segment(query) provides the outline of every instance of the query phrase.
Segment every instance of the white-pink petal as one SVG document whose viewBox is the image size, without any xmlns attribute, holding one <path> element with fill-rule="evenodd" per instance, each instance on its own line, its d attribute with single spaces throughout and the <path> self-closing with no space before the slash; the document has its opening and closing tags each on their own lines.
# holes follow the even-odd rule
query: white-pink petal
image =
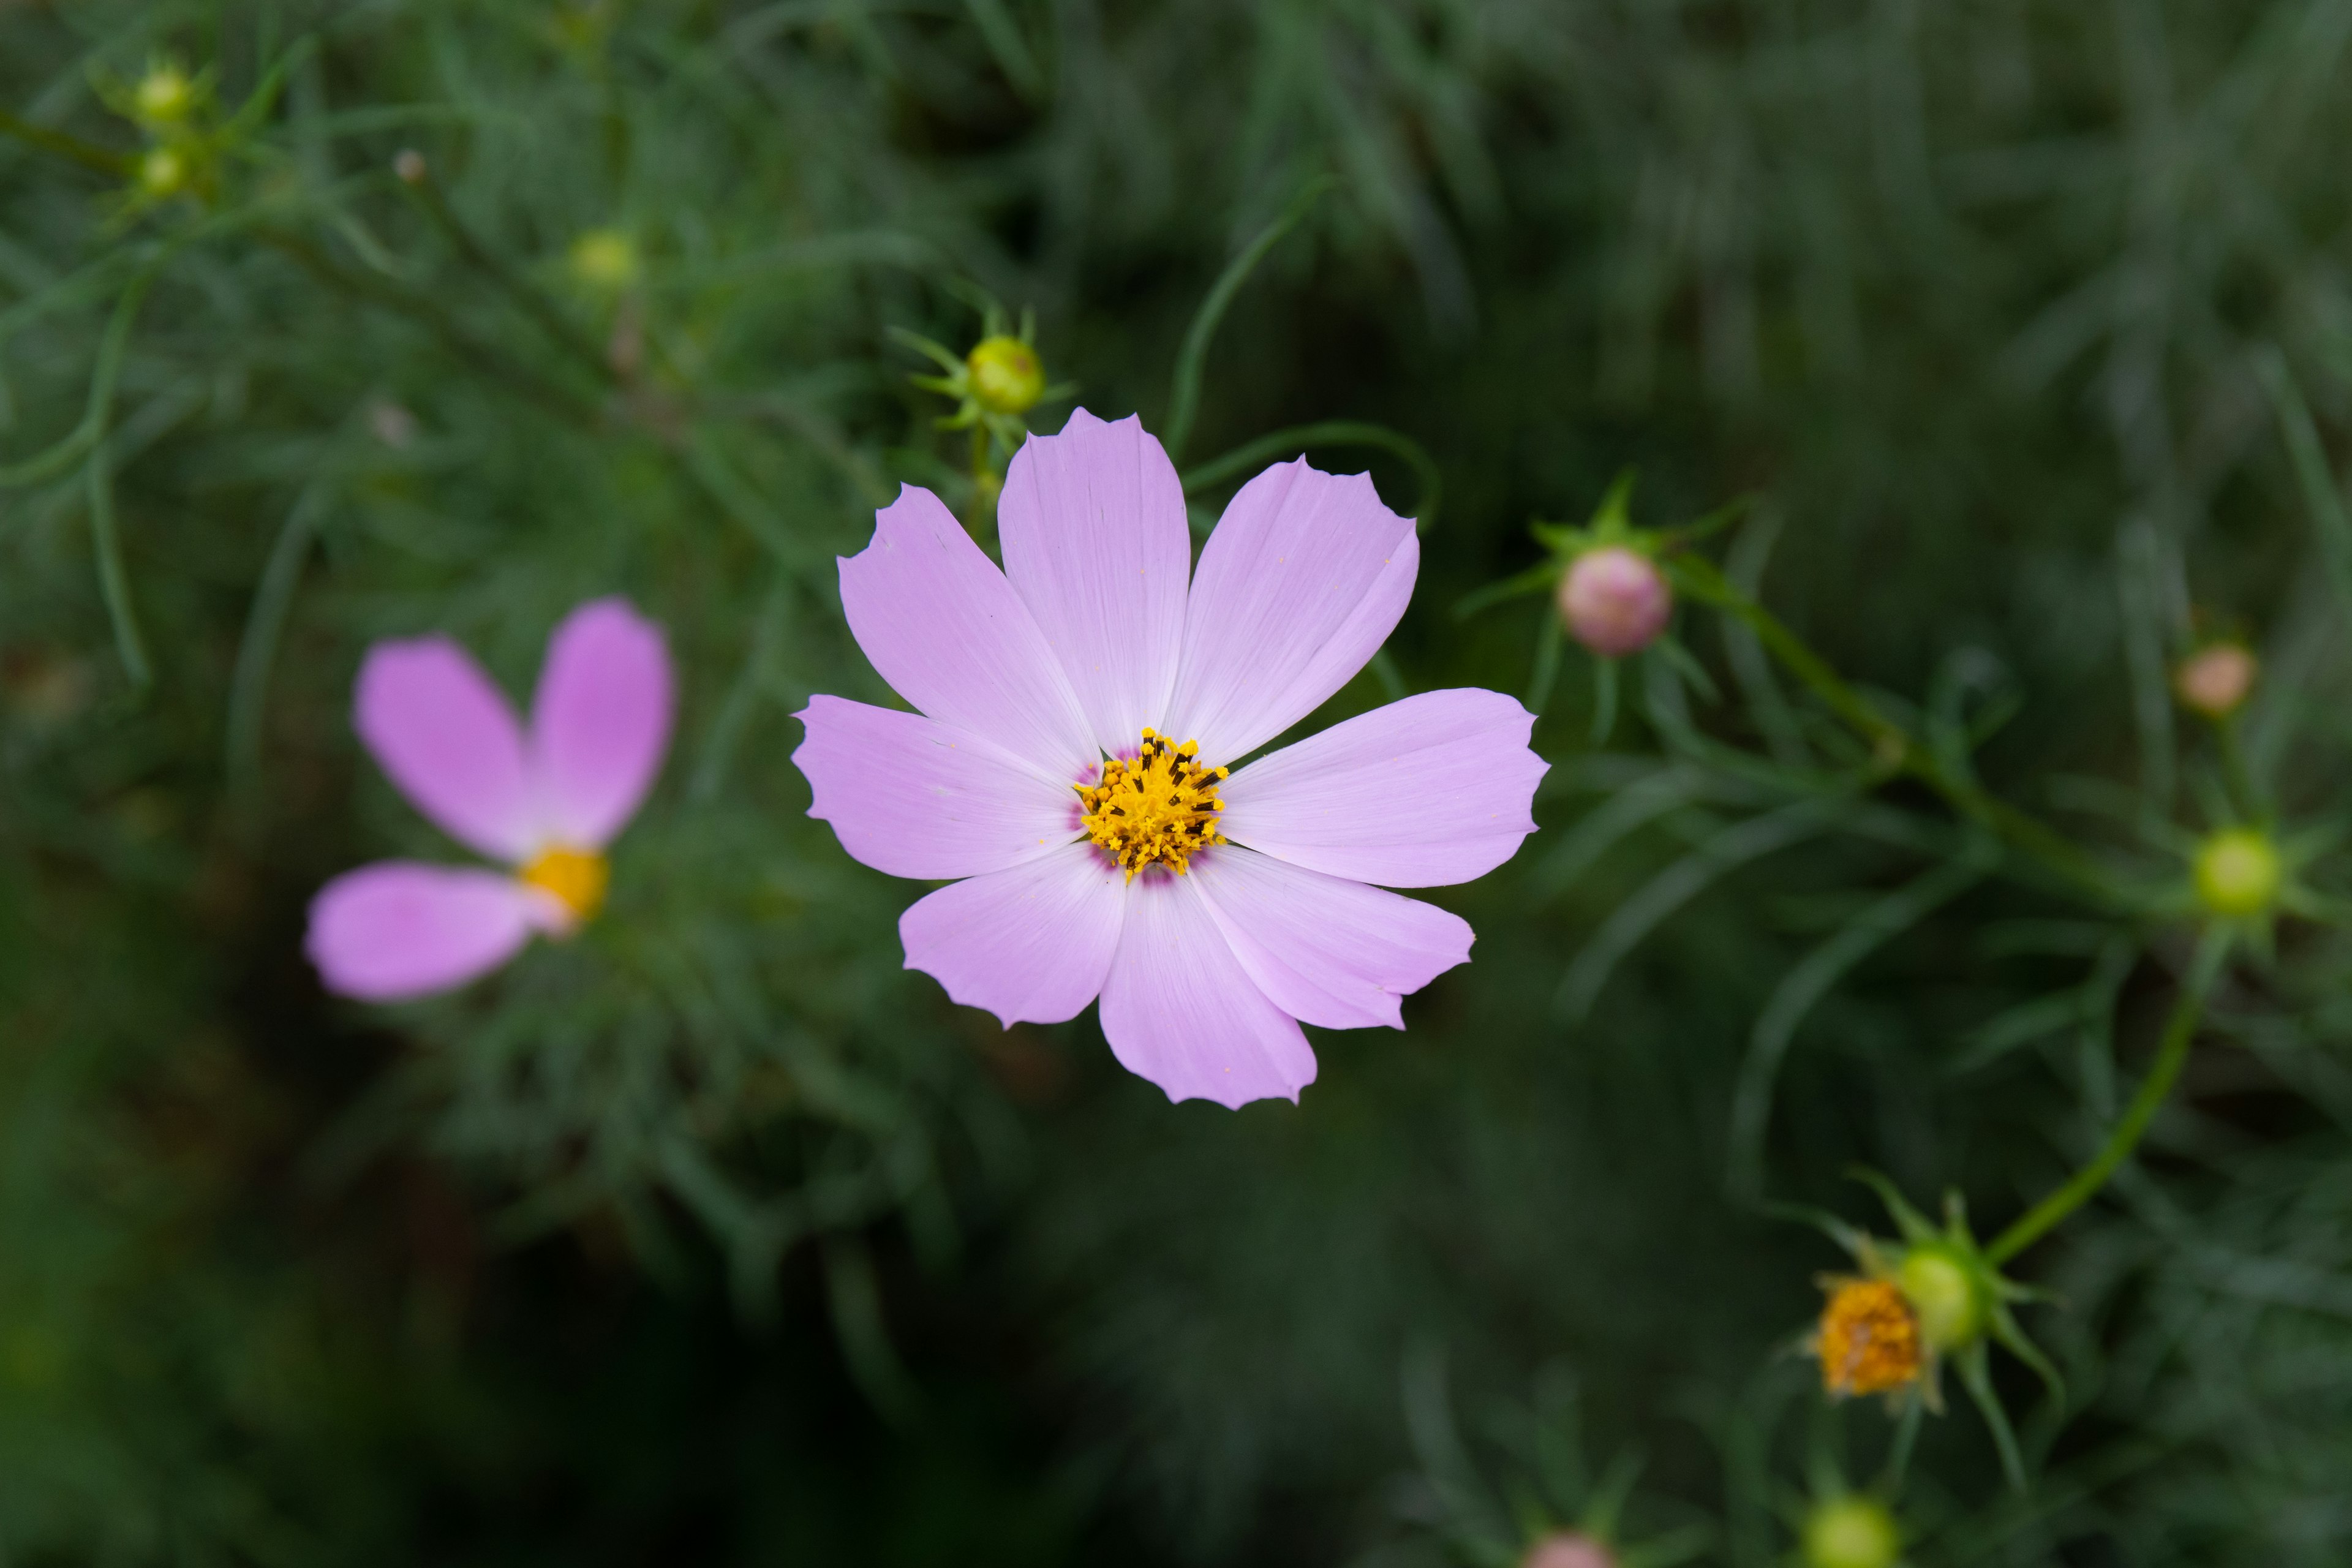
<svg viewBox="0 0 2352 1568">
<path fill-rule="evenodd" d="M 1163 1089 L 1173 1102 L 1200 1097 L 1233 1108 L 1264 1098 L 1297 1099 L 1301 1089 L 1315 1079 L 1318 1064 L 1297 1022 L 1252 981 L 1190 877 L 1181 879 L 1152 867 L 1129 886 L 1125 926 L 1101 995 L 1100 1020 L 1108 1042 L 1119 1063 Z"/>
<path fill-rule="evenodd" d="M 1534 792 L 1549 765 L 1527 747 L 1534 717 L 1510 697 L 1474 688 L 1417 694 L 1337 725 L 1237 770 L 1221 790 L 1225 807 L 1218 827 L 1226 838 L 1297 866 L 1386 887 L 1429 887 L 1468 881 L 1508 859 L 1536 826 L 1530 813 Z"/>
<path fill-rule="evenodd" d="M 1088 728 L 1061 668 L 1020 596 L 941 502 L 929 491 L 908 486 L 891 506 L 877 511 L 875 535 L 865 551 L 839 561 L 841 596 L 851 632 L 878 674 L 898 694 L 924 714 L 986 738 L 1055 783 L 1070 782 L 1098 758 Z"/>
<path fill-rule="evenodd" d="M 1190 595 L 1179 674 L 1165 728 L 1172 734 L 1199 741 L 1203 760 L 1228 763 L 1282 733 L 1337 691 L 1375 654 L 1404 612 L 1417 574 L 1418 546 L 1412 521 L 1387 510 L 1367 475 L 1332 476 L 1309 468 L 1303 459 L 1267 468 L 1237 492 L 1203 549 Z"/>
<path fill-rule="evenodd" d="M 1049 782 L 984 739 L 923 716 L 819 694 L 800 715 L 807 735 L 792 758 L 812 785 L 811 816 L 830 822 L 847 853 L 862 863 L 894 876 L 929 879 L 963 878 L 1003 869 L 1071 842 L 1080 831 L 1078 801 L 1072 788 Z"/>
<path fill-rule="evenodd" d="M 1450 912 L 1379 888 L 1286 864 L 1234 844 L 1211 848 L 1192 859 L 1188 879 L 1208 906 L 1244 971 L 1275 1005 L 1304 1022 L 1328 1027 L 1403 1026 L 1399 999 L 1468 959 L 1474 934 L 1467 922 Z"/>
<path fill-rule="evenodd" d="M 669 741 L 674 699 L 670 661 L 662 631 L 617 597 L 587 602 L 572 612 L 551 635 L 533 704 L 531 746 L 547 830 L 575 847 L 602 848 L 638 809 L 658 773 Z"/>
<path fill-rule="evenodd" d="M 444 637 L 379 642 L 370 651 L 359 674 L 354 719 L 357 732 L 396 786 L 419 811 L 458 841 L 488 857 L 517 864 L 530 858 L 541 841 L 541 823 L 520 726 L 505 697 L 464 649 Z"/>
<path fill-rule="evenodd" d="M 1008 1027 L 1014 1022 L 1058 1023 L 1075 1016 L 1101 991 L 1120 940 L 1127 899 L 1123 871 L 1083 840 L 1003 870 L 971 878 L 933 892 L 907 909 L 899 923 L 907 966 L 937 977 L 954 1002 L 990 1010 Z"/>
<path fill-rule="evenodd" d="M 1058 436 L 1031 436 L 1013 457 L 997 508 L 1005 574 L 1061 663 L 1100 750 L 1111 755 L 1134 747 L 1142 728 L 1162 724 L 1176 674 L 1184 621 L 1192 546 L 1181 482 L 1164 450 L 1134 416 L 1109 424 L 1079 408 Z"/>
<path fill-rule="evenodd" d="M 363 1001 L 388 1002 L 419 997 L 457 987 L 509 961 L 540 924 L 530 891 L 513 879 L 485 870 L 394 861 L 373 864 L 337 877 L 316 895 L 310 905 L 305 951 L 329 990 Z"/>
</svg>

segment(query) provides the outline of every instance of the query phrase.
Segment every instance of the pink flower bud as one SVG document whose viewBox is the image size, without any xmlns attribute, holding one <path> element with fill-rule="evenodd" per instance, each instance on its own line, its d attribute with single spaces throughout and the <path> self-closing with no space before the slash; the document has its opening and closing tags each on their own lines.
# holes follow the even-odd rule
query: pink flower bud
<svg viewBox="0 0 2352 1568">
<path fill-rule="evenodd" d="M 1562 1531 L 1546 1535 L 1536 1542 L 1521 1560 L 1520 1568 L 1617 1568 L 1616 1558 L 1601 1542 L 1585 1534 L 1575 1531 Z"/>
<path fill-rule="evenodd" d="M 2230 642 L 2219 642 L 2208 646 L 2182 662 L 2174 674 L 2176 692 L 2183 705 L 2210 719 L 2221 720 L 2235 710 L 2249 695 L 2259 668 L 2254 655 L 2242 646 Z"/>
<path fill-rule="evenodd" d="M 1560 582 L 1557 598 L 1558 609 L 1570 634 L 1594 654 L 1614 658 L 1636 652 L 1653 641 L 1664 627 L 1672 613 L 1673 596 L 1662 573 L 1649 558 L 1626 547 L 1612 545 L 1591 550 L 1576 558 Z"/>
</svg>

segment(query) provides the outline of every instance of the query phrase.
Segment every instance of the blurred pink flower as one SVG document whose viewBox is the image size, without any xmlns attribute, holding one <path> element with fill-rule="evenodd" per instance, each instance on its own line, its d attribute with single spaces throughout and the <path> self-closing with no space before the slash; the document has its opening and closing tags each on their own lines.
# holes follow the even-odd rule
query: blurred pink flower
<svg viewBox="0 0 2352 1568">
<path fill-rule="evenodd" d="M 335 879 L 312 900 L 305 949 L 330 990 L 372 1002 L 410 998 L 456 987 L 509 961 L 534 931 L 567 935 L 602 905 L 608 872 L 603 851 L 636 811 L 661 768 L 674 708 L 671 668 L 661 631 L 619 598 L 605 598 L 577 606 L 551 634 L 526 736 L 507 700 L 464 648 L 443 636 L 378 643 L 361 668 L 354 710 L 357 731 L 387 775 L 418 810 L 460 843 L 512 868 L 506 872 L 403 861 L 377 862 Z"/>
<path fill-rule="evenodd" d="M 998 508 L 1004 570 L 992 563 L 933 494 L 909 486 L 880 513 L 870 546 L 839 563 L 844 610 L 861 648 L 914 714 L 817 695 L 801 715 L 807 737 L 793 756 L 813 787 L 812 816 L 829 821 L 853 858 L 894 876 L 959 880 L 916 901 L 899 921 L 908 966 L 932 973 L 954 999 L 1013 1021 L 1066 1021 L 1099 996 L 1102 1028 L 1118 1061 L 1178 1100 L 1295 1099 L 1318 1068 L 1299 1026 L 1402 1027 L 1399 999 L 1467 958 L 1474 933 L 1456 915 L 1376 887 L 1431 887 L 1473 879 L 1509 858 L 1534 826 L 1530 800 L 1547 765 L 1527 747 L 1533 718 L 1512 699 L 1475 689 L 1424 692 L 1349 721 L 1236 770 L 1230 766 L 1305 718 L 1363 667 L 1403 614 L 1418 565 L 1413 523 L 1384 508 L 1367 476 L 1327 476 L 1300 460 L 1267 468 L 1235 495 L 1192 571 L 1185 507 L 1173 465 L 1135 418 L 1108 425 L 1080 409 L 1059 437 L 1032 437 L 1013 458 Z"/>
</svg>

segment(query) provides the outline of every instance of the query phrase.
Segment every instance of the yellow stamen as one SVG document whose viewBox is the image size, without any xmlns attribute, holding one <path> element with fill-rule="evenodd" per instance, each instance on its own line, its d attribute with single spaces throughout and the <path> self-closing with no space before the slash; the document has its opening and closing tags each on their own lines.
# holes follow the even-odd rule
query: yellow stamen
<svg viewBox="0 0 2352 1568">
<path fill-rule="evenodd" d="M 574 922 L 583 921 L 596 913 L 605 898 L 609 879 L 609 866 L 604 857 L 595 852 L 558 846 L 544 850 L 521 869 L 519 879 L 526 885 L 549 894 L 565 907 Z"/>
<path fill-rule="evenodd" d="M 1830 1394 L 1842 1396 L 1889 1392 L 1918 1380 L 1926 1364 L 1919 1322 L 1914 1308 L 1895 1284 L 1883 1279 L 1837 1279 L 1823 1281 L 1832 1289 L 1811 1347 L 1820 1361 L 1824 1386 Z"/>
<path fill-rule="evenodd" d="M 1226 842 L 1213 828 L 1223 805 L 1215 790 L 1230 770 L 1204 768 L 1197 760 L 1198 742 L 1187 741 L 1178 747 L 1148 727 L 1142 731 L 1139 754 L 1134 759 L 1111 759 L 1104 763 L 1098 783 L 1075 786 L 1085 809 L 1083 823 L 1087 837 L 1114 855 L 1130 880 L 1148 865 L 1158 862 L 1181 876 L 1187 872 L 1190 857 L 1203 847 Z"/>
</svg>

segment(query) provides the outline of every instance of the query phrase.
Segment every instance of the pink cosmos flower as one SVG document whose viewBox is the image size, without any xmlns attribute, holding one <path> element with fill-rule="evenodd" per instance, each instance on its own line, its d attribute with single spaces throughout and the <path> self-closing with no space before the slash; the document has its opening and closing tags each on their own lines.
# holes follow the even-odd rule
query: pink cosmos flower
<svg viewBox="0 0 2352 1568">
<path fill-rule="evenodd" d="M 378 643 L 361 668 L 354 710 L 357 731 L 387 775 L 418 810 L 460 843 L 511 868 L 504 872 L 403 861 L 379 862 L 336 878 L 313 899 L 305 949 L 330 990 L 372 1002 L 413 998 L 460 985 L 505 963 L 536 932 L 566 936 L 602 905 L 609 872 L 603 851 L 640 806 L 665 757 L 673 711 L 672 673 L 662 633 L 619 598 L 605 598 L 577 606 L 551 634 L 526 736 L 507 700 L 464 648 L 442 636 Z"/>
<path fill-rule="evenodd" d="M 1311 712 L 1368 662 L 1403 613 L 1418 567 L 1413 523 L 1384 508 L 1367 476 L 1328 476 L 1298 461 L 1267 468 L 1236 494 L 1192 570 L 1185 507 L 1173 465 L 1134 417 L 1108 425 L 1079 410 L 1058 437 L 1032 437 L 1013 458 L 999 504 L 1002 572 L 929 491 L 905 487 L 862 553 L 839 562 L 843 607 L 859 647 L 916 714 L 817 695 L 801 715 L 807 736 L 793 756 L 814 790 L 811 815 L 829 822 L 853 858 L 898 877 L 959 880 L 916 901 L 899 922 L 907 965 L 938 977 L 951 997 L 1011 1023 L 1066 1021 L 1099 995 L 1102 1027 L 1118 1060 L 1177 1100 L 1295 1099 L 1318 1068 L 1298 1024 L 1402 1027 L 1399 999 L 1467 958 L 1474 933 L 1454 914 L 1381 889 L 1464 882 L 1502 863 L 1533 828 L 1531 796 L 1547 765 L 1526 746 L 1534 720 L 1512 699 L 1475 689 L 1424 692 L 1359 717 L 1243 766 L 1233 765 Z"/>
</svg>

